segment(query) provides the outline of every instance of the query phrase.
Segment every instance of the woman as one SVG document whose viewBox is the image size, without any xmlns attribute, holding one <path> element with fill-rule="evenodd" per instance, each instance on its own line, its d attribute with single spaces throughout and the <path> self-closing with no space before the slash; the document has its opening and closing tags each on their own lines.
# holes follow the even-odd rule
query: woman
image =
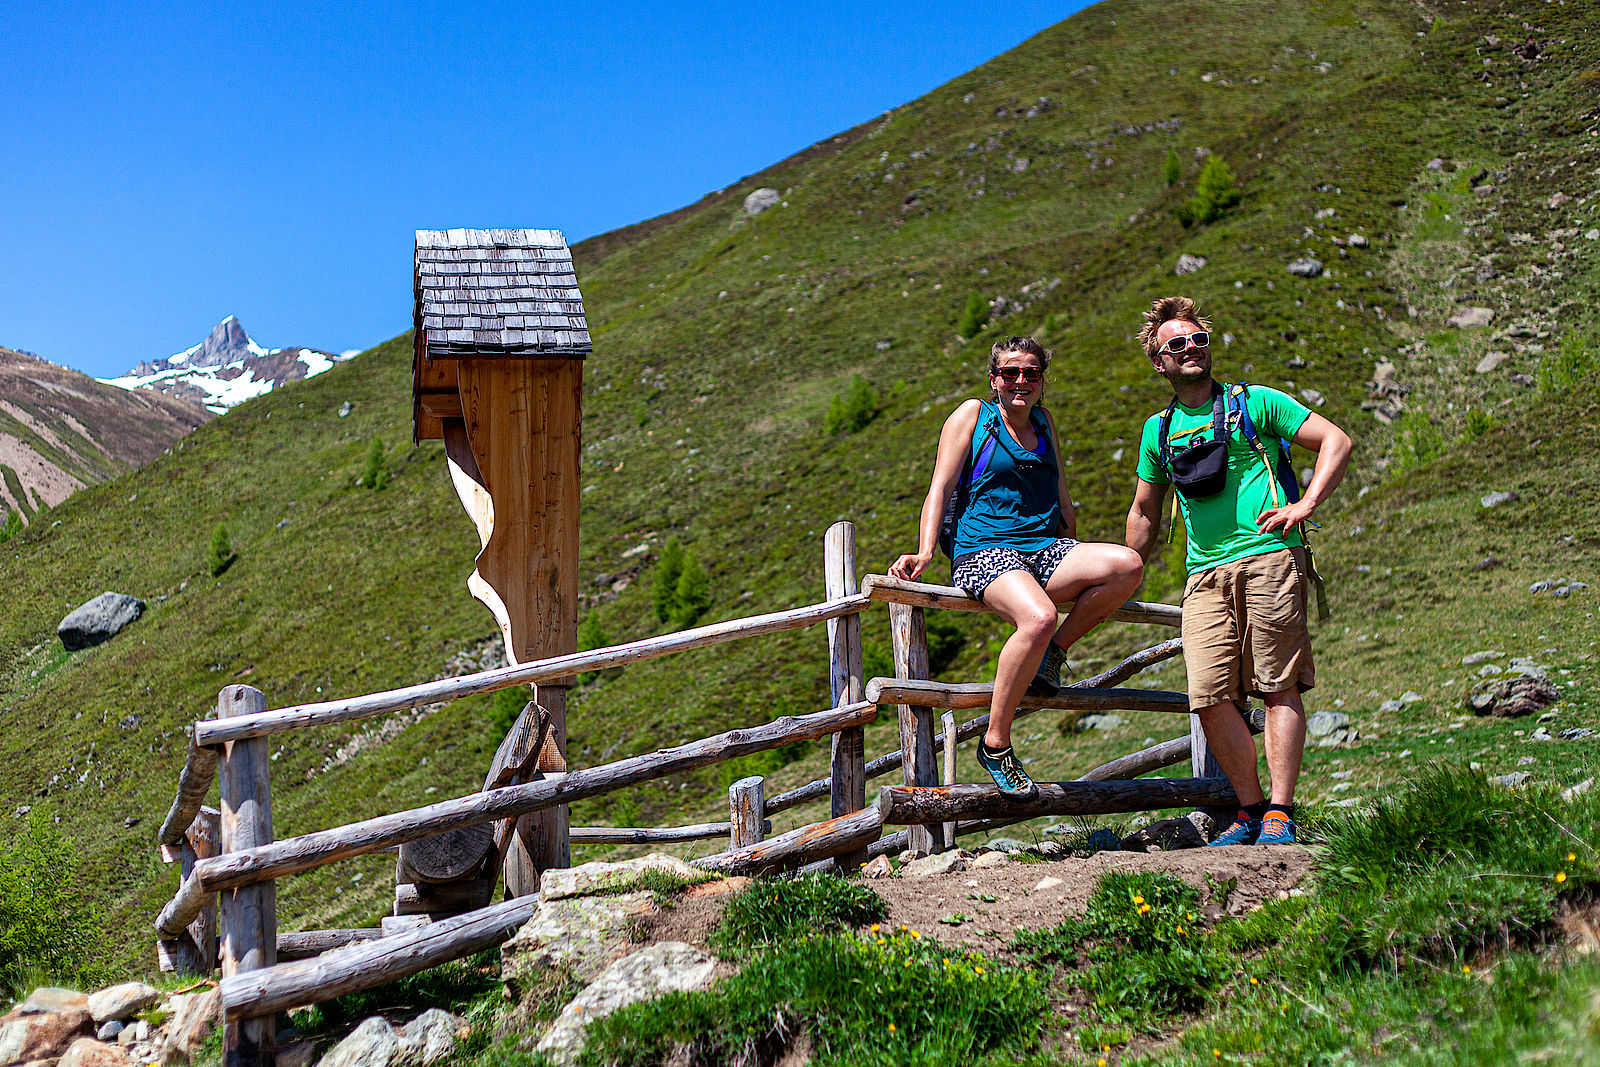
<svg viewBox="0 0 1600 1067">
<path fill-rule="evenodd" d="M 1006 795 L 1025 800 L 1038 792 L 1010 746 L 1010 724 L 1024 692 L 1053 696 L 1060 686 L 1060 669 L 1071 646 L 1125 602 L 1143 579 L 1140 555 L 1122 545 L 1077 542 L 1075 514 L 1062 470 L 1053 419 L 1040 404 L 1050 354 L 1033 339 L 1013 336 L 995 344 L 989 359 L 990 400 L 966 400 L 943 425 L 931 484 L 922 509 L 918 552 L 900 556 L 889 569 L 892 576 L 915 581 L 926 569 L 935 553 L 946 504 L 966 468 L 971 472 L 963 506 L 956 518 L 951 580 L 1017 628 L 999 655 L 987 731 L 978 746 L 978 762 Z M 1076 602 L 1058 627 L 1057 604 Z"/>
</svg>

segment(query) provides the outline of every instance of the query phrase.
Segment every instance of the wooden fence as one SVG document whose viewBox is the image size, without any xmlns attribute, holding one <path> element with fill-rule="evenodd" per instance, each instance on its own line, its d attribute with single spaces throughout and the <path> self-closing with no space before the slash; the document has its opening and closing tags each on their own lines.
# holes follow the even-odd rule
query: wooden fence
<svg viewBox="0 0 1600 1067">
<path fill-rule="evenodd" d="M 763 778 L 745 778 L 729 788 L 729 821 L 677 827 L 575 827 L 569 840 L 580 843 L 638 843 L 726 839 L 727 847 L 694 863 L 724 873 L 769 873 L 828 863 L 849 870 L 872 855 L 908 847 L 931 853 L 953 847 L 956 836 L 1050 815 L 1088 815 L 1234 803 L 1225 780 L 1208 758 L 1197 723 L 1181 736 L 1094 768 L 1075 781 L 1043 784 L 1035 801 L 1010 801 L 991 785 L 955 785 L 955 746 L 984 732 L 987 714 L 957 725 L 953 710 L 987 708 L 992 686 L 935 682 L 929 678 L 925 610 L 987 611 L 959 589 L 869 575 L 857 585 L 853 525 L 841 521 L 824 538 L 824 601 L 613 646 L 368 695 L 269 710 L 265 695 L 248 685 L 223 688 L 214 717 L 196 722 L 175 800 L 158 834 L 164 860 L 179 863 L 181 885 L 156 919 L 162 967 L 204 973 L 220 963 L 227 1063 L 263 1065 L 272 1061 L 274 1012 L 371 987 L 506 940 L 531 915 L 537 895 L 497 903 L 442 885 L 408 887 L 423 900 L 412 911 L 454 903 L 465 912 L 442 918 L 398 914 L 377 930 L 277 931 L 275 880 L 337 861 L 477 827 L 502 841 L 518 817 L 805 740 L 831 740 L 830 776 L 769 797 Z M 596 766 L 522 780 L 504 772 L 479 792 L 279 840 L 273 834 L 268 737 L 281 732 L 389 714 L 415 707 L 818 624 L 826 625 L 832 706 Z M 1029 698 L 1019 717 L 1039 708 L 1189 713 L 1183 694 L 1121 688 L 1138 671 L 1181 654 L 1181 640 L 1172 637 L 1048 698 Z M 875 602 L 889 605 L 895 677 L 864 678 L 859 616 Z M 884 707 L 893 707 L 900 728 L 897 750 L 868 761 L 863 732 Z M 827 797 L 828 818 L 768 838 L 770 816 Z M 1182 619 L 1177 606 L 1129 602 L 1112 618 L 1175 628 Z M 1195 763 L 1197 778 L 1135 779 L 1187 756 Z M 868 798 L 868 782 L 899 770 L 899 781 Z M 219 785 L 219 808 L 204 806 L 213 780 Z"/>
</svg>

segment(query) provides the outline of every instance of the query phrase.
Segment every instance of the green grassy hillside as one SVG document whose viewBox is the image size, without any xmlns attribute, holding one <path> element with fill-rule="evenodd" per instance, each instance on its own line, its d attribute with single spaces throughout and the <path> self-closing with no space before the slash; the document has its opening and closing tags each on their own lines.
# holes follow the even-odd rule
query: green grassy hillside
<svg viewBox="0 0 1600 1067">
<path fill-rule="evenodd" d="M 1594 590 L 1559 598 L 1526 590 L 1546 577 L 1597 580 L 1596 461 L 1580 436 L 1594 415 L 1590 297 L 1600 276 L 1596 70 L 1592 4 L 1183 3 L 1113 0 L 1072 18 L 935 92 L 674 214 L 574 248 L 597 348 L 586 369 L 582 573 L 586 634 L 622 641 L 656 632 L 649 567 L 673 537 L 710 573 L 710 620 L 820 599 L 821 533 L 839 517 L 856 521 L 863 570 L 880 570 L 911 542 L 940 421 L 977 389 L 989 344 L 1008 332 L 1037 334 L 1056 351 L 1046 395 L 1062 432 L 1084 536 L 1121 538 L 1140 423 L 1165 397 L 1132 337 L 1151 296 L 1188 291 L 1216 316 L 1219 373 L 1307 395 L 1358 437 L 1358 459 L 1319 542 L 1339 615 L 1321 631 L 1319 709 L 1342 705 L 1364 737 L 1354 748 L 1313 750 L 1306 792 L 1326 804 L 1368 797 L 1437 753 L 1503 773 L 1518 765 L 1564 783 L 1594 764 L 1592 742 L 1527 742 L 1535 724 L 1456 722 L 1470 651 L 1535 657 L 1567 691 L 1554 730 L 1596 724 Z M 494 625 L 465 589 L 476 540 L 451 491 L 438 445 L 409 445 L 408 335 L 345 364 L 230 411 L 142 470 L 78 494 L 0 553 L 0 815 L 42 806 L 78 844 L 116 955 L 149 961 L 149 920 L 175 883 L 151 844 L 183 758 L 182 725 L 204 714 L 222 684 L 247 679 L 276 705 L 409 683 L 484 662 Z M 637 666 L 584 684 L 572 701 L 571 759 L 584 765 L 827 703 L 823 636 L 808 631 Z M 286 737 L 274 754 L 276 831 L 281 837 L 477 787 L 496 740 L 490 698 L 423 713 Z M 393 879 L 381 858 L 284 881 L 278 893 L 285 926 L 364 924 L 388 909 Z M 1177 728 L 1150 715 L 1113 730 L 1063 734 L 1043 716 L 1024 738 L 1039 773 L 1065 776 Z M 672 822 L 715 812 L 727 768 L 581 807 L 578 822 Z M 52 634 L 62 613 L 107 588 L 145 596 L 153 610 L 111 644 L 67 657 Z M 1243 199 L 1218 221 L 1186 228 L 1177 219 L 1208 153 L 1232 167 Z M 986 618 L 958 618 L 949 678 L 985 676 L 1001 630 Z M 871 420 L 854 433 L 825 434 L 825 411 L 856 373 L 879 395 Z M 1377 362 L 1389 360 L 1407 413 L 1392 427 L 1371 412 Z M 820 745 L 761 763 L 779 786 L 808 778 L 825 764 Z M 1081 647 L 1083 660 L 1108 659 L 1155 635 L 1110 626 Z M 395 480 L 381 492 L 356 486 L 372 438 L 382 438 Z M 217 523 L 227 524 L 239 561 L 213 578 L 203 548 Z M 987 329 L 963 343 L 955 325 L 973 292 L 998 309 Z M 1149 574 L 1147 597 L 1175 598 L 1181 542 Z M 1575 385 L 1526 386 L 1566 340 Z M 1459 332 L 1444 322 L 1461 305 L 1495 309 L 1490 328 Z M 783 203 L 751 218 L 741 203 L 759 185 L 779 189 Z M 869 663 L 886 658 L 886 618 L 867 615 Z M 1285 266 L 1307 255 L 1326 264 L 1321 278 L 1295 278 Z M 1175 47 L 1177 27 L 1200 27 L 1204 47 Z M 1198 274 L 1173 276 L 1180 253 L 1207 258 Z M 1489 350 L 1509 357 L 1494 373 L 1473 373 Z M 870 731 L 874 753 L 893 745 L 892 725 Z M 1520 495 L 1496 509 L 1478 503 L 1492 489 Z M 1524 60 L 1509 45 L 1532 37 L 1542 54 Z M 1380 711 L 1409 690 L 1423 698 Z"/>
</svg>

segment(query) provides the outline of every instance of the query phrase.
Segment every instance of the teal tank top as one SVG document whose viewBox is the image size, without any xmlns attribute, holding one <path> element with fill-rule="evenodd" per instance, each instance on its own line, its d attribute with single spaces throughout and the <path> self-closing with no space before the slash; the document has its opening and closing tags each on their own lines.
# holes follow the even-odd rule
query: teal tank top
<svg viewBox="0 0 1600 1067">
<path fill-rule="evenodd" d="M 1039 452 L 1024 450 L 1000 422 L 1000 412 L 993 403 L 984 400 L 971 443 L 971 478 L 965 505 L 957 519 L 953 557 L 957 559 L 989 547 L 1004 546 L 1026 553 L 1038 552 L 1057 540 L 1062 521 L 1056 453 L 1046 422 L 1036 407 L 1030 417 L 1039 440 Z"/>
</svg>

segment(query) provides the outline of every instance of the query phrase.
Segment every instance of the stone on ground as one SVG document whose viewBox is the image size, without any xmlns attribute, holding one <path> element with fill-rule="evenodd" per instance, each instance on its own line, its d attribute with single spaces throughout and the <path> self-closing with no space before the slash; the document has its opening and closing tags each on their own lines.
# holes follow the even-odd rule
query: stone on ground
<svg viewBox="0 0 1600 1067">
<path fill-rule="evenodd" d="M 220 1009 L 220 991 L 214 988 L 206 991 L 173 997 L 172 1015 L 167 1025 L 164 1045 L 167 1055 L 166 1062 L 173 1062 L 173 1058 L 190 1059 L 196 1054 L 219 1019 Z"/>
<path fill-rule="evenodd" d="M 677 876 L 689 882 L 702 880 L 706 874 L 674 856 L 658 853 L 651 853 L 643 857 L 623 862 L 611 863 L 597 861 L 570 868 L 545 870 L 540 879 L 540 899 L 545 902 L 603 892 L 610 892 L 633 886 L 648 872 L 661 872 Z"/>
<path fill-rule="evenodd" d="M 103 643 L 140 617 L 145 608 L 144 602 L 128 595 L 108 591 L 79 606 L 61 620 L 57 628 L 58 637 L 67 651 L 74 652 Z"/>
<path fill-rule="evenodd" d="M 623 1007 L 673 991 L 689 992 L 705 988 L 711 982 L 716 966 L 715 959 L 688 944 L 680 942 L 662 942 L 645 948 L 615 962 L 565 1007 L 537 1046 L 537 1051 L 545 1053 L 556 1063 L 564 1066 L 573 1063 L 583 1048 L 586 1030 L 592 1020 L 602 1018 Z"/>
<path fill-rule="evenodd" d="M 1307 278 L 1316 278 L 1323 274 L 1324 267 L 1322 262 L 1314 258 L 1307 257 L 1295 260 L 1288 264 L 1286 269 L 1290 273 L 1297 276 Z"/>
<path fill-rule="evenodd" d="M 99 991 L 87 997 L 87 1007 L 96 1023 L 103 1023 L 112 1020 L 123 1020 L 158 1002 L 161 997 L 160 991 L 142 982 L 129 981 Z"/>
<path fill-rule="evenodd" d="M 466 1035 L 468 1028 L 464 1020 L 448 1012 L 435 1008 L 426 1011 L 409 1022 L 404 1028 L 399 1041 L 400 1057 L 405 1064 L 429 1067 L 452 1054 L 461 1038 Z"/>
<path fill-rule="evenodd" d="M 754 216 L 780 203 L 782 198 L 778 190 L 771 188 L 759 188 L 747 195 L 743 203 L 743 208 L 746 214 Z"/>
<path fill-rule="evenodd" d="M 129 1067 L 131 1061 L 126 1051 L 117 1045 L 109 1044 L 87 1037 L 75 1040 L 58 1062 L 57 1067 Z"/>
<path fill-rule="evenodd" d="M 655 911 L 650 892 L 544 901 L 513 938 L 502 946 L 503 979 L 516 997 L 549 967 L 568 966 L 580 981 L 591 981 L 627 947 L 629 924 Z"/>
<path fill-rule="evenodd" d="M 922 878 L 941 875 L 965 869 L 966 862 L 957 849 L 927 856 L 912 861 L 902 866 L 901 873 L 902 878 Z"/>
<path fill-rule="evenodd" d="M 375 1016 L 365 1020 L 321 1059 L 317 1067 L 387 1067 L 399 1057 L 400 1043 L 391 1025 L 383 1018 Z"/>
<path fill-rule="evenodd" d="M 61 1010 L 48 1010 L 38 1005 L 52 1001 L 47 997 L 43 1002 L 36 1000 L 37 992 L 21 1005 L 0 1018 L 0 1064 L 18 1064 L 38 1060 L 53 1060 L 62 1055 L 75 1040 L 89 1036 L 92 1031 L 91 1017 L 85 1007 L 65 1007 Z M 71 991 L 50 990 L 51 994 Z M 65 998 L 55 998 L 55 1002 L 62 1003 Z"/>
<path fill-rule="evenodd" d="M 862 866 L 862 876 L 869 879 L 876 879 L 890 876 L 894 873 L 892 863 L 886 855 L 879 855 Z"/>
<path fill-rule="evenodd" d="M 1490 325 L 1493 320 L 1495 313 L 1492 309 L 1480 307 L 1466 307 L 1461 309 L 1447 319 L 1446 325 L 1460 329 L 1484 328 Z"/>
<path fill-rule="evenodd" d="M 1121 848 L 1125 851 L 1146 852 L 1154 850 L 1166 851 L 1199 847 L 1207 845 L 1207 839 L 1196 824 L 1187 817 L 1165 819 L 1154 822 L 1123 839 Z"/>
</svg>

